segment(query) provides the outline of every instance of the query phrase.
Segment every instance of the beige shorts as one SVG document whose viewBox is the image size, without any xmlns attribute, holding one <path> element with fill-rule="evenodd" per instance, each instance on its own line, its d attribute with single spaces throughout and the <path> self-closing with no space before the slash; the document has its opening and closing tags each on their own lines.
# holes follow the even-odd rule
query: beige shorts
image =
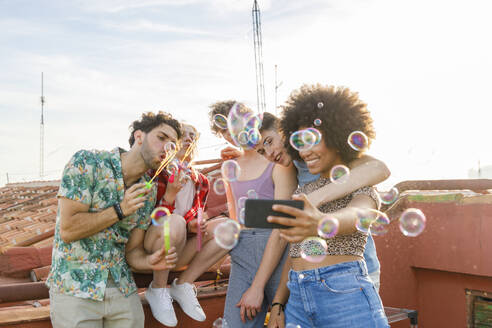
<svg viewBox="0 0 492 328">
<path fill-rule="evenodd" d="M 144 328 L 144 314 L 142 305 L 139 297 L 136 293 L 126 298 L 116 287 L 107 287 L 103 301 L 97 301 L 54 292 L 50 290 L 50 315 L 53 328 L 74 328 L 78 327 L 103 328 Z"/>
</svg>

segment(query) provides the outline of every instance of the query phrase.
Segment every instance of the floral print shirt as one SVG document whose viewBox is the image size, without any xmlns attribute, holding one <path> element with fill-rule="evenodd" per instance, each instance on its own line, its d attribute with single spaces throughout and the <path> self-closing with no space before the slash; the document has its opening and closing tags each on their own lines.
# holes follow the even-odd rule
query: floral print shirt
<svg viewBox="0 0 492 328">
<path fill-rule="evenodd" d="M 67 244 L 60 238 L 60 217 L 59 208 L 56 221 L 51 270 L 46 283 L 50 288 L 60 293 L 96 300 L 103 301 L 109 273 L 119 289 L 125 296 L 129 296 L 137 290 L 132 274 L 125 258 L 125 247 L 133 228 L 147 229 L 150 223 L 150 216 L 156 201 L 156 189 L 154 185 L 145 203 L 136 213 L 128 216 L 109 227 L 91 236 Z M 92 151 L 82 150 L 77 152 L 70 160 L 64 169 L 58 195 L 90 206 L 89 213 L 99 212 L 123 200 L 125 189 L 121 165 L 120 148 L 116 148 L 111 151 Z M 151 179 L 145 174 L 138 182 L 145 182 Z"/>
</svg>

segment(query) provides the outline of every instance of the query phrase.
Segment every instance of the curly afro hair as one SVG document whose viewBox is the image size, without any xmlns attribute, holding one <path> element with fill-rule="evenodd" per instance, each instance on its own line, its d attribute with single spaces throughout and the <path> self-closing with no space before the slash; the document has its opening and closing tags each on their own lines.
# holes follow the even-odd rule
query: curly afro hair
<svg viewBox="0 0 492 328">
<path fill-rule="evenodd" d="M 240 113 L 252 112 L 252 110 L 243 104 L 238 102 L 234 100 L 229 100 L 225 101 L 220 101 L 216 102 L 209 106 L 210 110 L 209 113 L 209 117 L 210 127 L 213 134 L 220 136 L 222 129 L 215 125 L 214 120 L 214 116 L 217 114 L 221 114 L 227 119 L 230 111 L 234 104 L 238 103 Z"/>
<path fill-rule="evenodd" d="M 317 84 L 315 85 L 304 85 L 299 89 L 292 92 L 283 108 L 283 112 L 280 123 L 280 129 L 285 137 L 285 147 L 293 159 L 300 160 L 299 152 L 290 145 L 289 138 L 292 133 L 302 128 L 313 127 L 319 130 L 327 147 L 337 150 L 344 162 L 348 163 L 361 156 L 361 152 L 356 151 L 350 147 L 347 141 L 351 131 L 361 131 L 368 137 L 369 145 L 375 137 L 372 119 L 365 103 L 360 100 L 358 94 L 345 87 L 328 86 Z M 318 127 L 313 124 L 316 119 L 320 119 L 321 123 Z"/>
<path fill-rule="evenodd" d="M 130 136 L 129 140 L 130 148 L 135 143 L 134 131 L 140 130 L 146 133 L 151 131 L 162 124 L 166 124 L 172 127 L 176 131 L 178 140 L 182 138 L 182 128 L 180 122 L 173 118 L 171 114 L 161 111 L 157 112 L 159 113 L 147 112 L 142 114 L 141 119 L 133 122 L 130 126 Z"/>
</svg>

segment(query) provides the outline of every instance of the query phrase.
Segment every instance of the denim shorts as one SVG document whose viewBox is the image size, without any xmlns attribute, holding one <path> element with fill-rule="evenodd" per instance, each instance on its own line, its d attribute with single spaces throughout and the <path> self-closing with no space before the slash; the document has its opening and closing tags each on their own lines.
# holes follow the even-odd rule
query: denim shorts
<svg viewBox="0 0 492 328">
<path fill-rule="evenodd" d="M 346 262 L 306 271 L 290 271 L 287 285 L 290 291 L 290 295 L 286 307 L 285 314 L 286 324 L 291 323 L 299 325 L 303 328 L 311 327 L 320 328 L 324 327 L 337 328 L 372 328 L 389 327 L 381 300 L 367 273 L 366 263 L 362 260 L 360 261 Z"/>
</svg>

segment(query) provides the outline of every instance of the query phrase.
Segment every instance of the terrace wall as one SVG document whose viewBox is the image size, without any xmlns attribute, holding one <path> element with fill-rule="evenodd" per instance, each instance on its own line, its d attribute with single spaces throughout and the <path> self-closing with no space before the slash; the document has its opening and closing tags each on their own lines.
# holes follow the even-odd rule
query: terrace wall
<svg viewBox="0 0 492 328">
<path fill-rule="evenodd" d="M 422 234 L 416 237 L 405 237 L 399 230 L 398 221 L 394 222 L 386 235 L 374 238 L 382 268 L 380 295 L 385 306 L 415 309 L 419 310 L 419 328 L 448 327 L 467 327 L 467 316 L 466 289 L 485 291 L 492 297 L 492 195 L 485 195 L 466 197 L 462 194 L 450 194 L 430 196 L 417 195 L 408 199 L 405 207 L 419 208 L 425 213 L 427 220 L 426 228 Z M 391 325 L 393 327 L 408 327 L 408 322 Z"/>
</svg>

